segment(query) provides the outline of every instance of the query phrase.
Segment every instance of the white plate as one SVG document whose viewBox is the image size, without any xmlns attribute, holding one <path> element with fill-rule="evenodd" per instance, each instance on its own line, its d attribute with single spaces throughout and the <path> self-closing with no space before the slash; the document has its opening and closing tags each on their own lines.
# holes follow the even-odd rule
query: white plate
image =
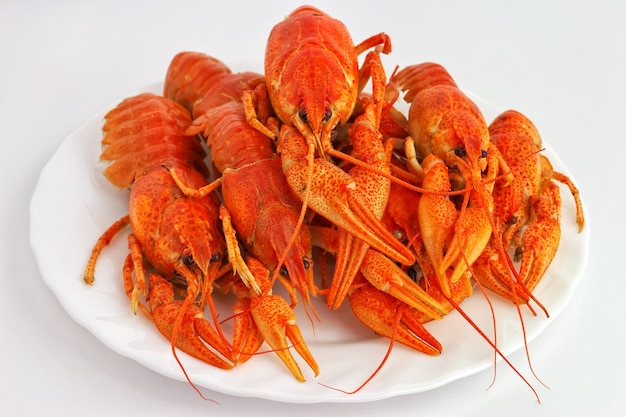
<svg viewBox="0 0 626 417">
<path fill-rule="evenodd" d="M 92 288 L 83 282 L 82 274 L 93 244 L 109 225 L 127 212 L 128 191 L 115 190 L 102 175 L 103 165 L 98 163 L 103 116 L 112 106 L 105 109 L 67 138 L 43 169 L 31 202 L 31 242 L 43 278 L 70 315 L 111 349 L 171 378 L 185 380 L 181 370 L 172 355 L 169 344 L 143 315 L 134 316 L 129 309 L 129 302 L 122 290 L 121 267 L 127 249 L 125 236 L 118 236 L 103 253 L 97 266 L 95 283 Z M 323 319 L 313 329 L 301 310 L 297 310 L 301 330 L 320 367 L 320 375 L 316 378 L 301 360 L 307 382 L 298 384 L 273 353 L 259 355 L 230 372 L 216 369 L 181 353 L 185 368 L 194 383 L 212 390 L 239 396 L 249 396 L 287 402 L 305 403 L 324 402 L 363 402 L 430 390 L 493 366 L 493 350 L 458 313 L 452 312 L 441 321 L 427 324 L 428 329 L 443 344 L 444 352 L 438 357 L 430 357 L 396 344 L 383 370 L 357 394 L 349 395 L 324 387 L 320 383 L 350 391 L 358 387 L 374 370 L 388 349 L 388 340 L 376 336 L 357 321 L 346 306 L 337 312 L 330 312 L 319 301 L 315 306 Z M 575 207 L 568 191 L 563 189 L 562 242 L 553 263 L 534 294 L 550 311 L 550 319 L 542 315 L 533 316 L 523 309 L 528 340 L 534 339 L 563 310 L 580 280 L 587 261 L 589 236 L 588 227 L 579 235 L 575 222 Z M 518 314 L 513 305 L 491 296 L 496 311 L 499 348 L 507 354 L 523 346 Z M 483 330 L 492 334 L 491 314 L 483 298 L 478 292 L 461 306 Z M 556 170 L 567 173 L 566 167 L 547 145 L 545 153 L 552 161 Z M 489 121 L 496 115 L 492 107 L 477 99 Z M 525 375 L 529 375 L 526 363 L 515 364 Z M 159 85 L 153 85 L 146 90 L 160 92 Z M 498 372 L 509 372 L 508 368 L 501 366 Z"/>
</svg>

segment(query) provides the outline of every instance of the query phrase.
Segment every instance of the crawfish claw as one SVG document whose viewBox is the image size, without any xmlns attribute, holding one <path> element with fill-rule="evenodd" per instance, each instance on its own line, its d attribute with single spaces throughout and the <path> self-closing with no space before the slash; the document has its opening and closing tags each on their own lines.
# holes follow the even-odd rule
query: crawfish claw
<svg viewBox="0 0 626 417">
<path fill-rule="evenodd" d="M 422 325 L 420 321 L 421 314 L 396 298 L 377 289 L 372 286 L 367 285 L 354 290 L 350 295 L 350 305 L 356 317 L 363 323 L 377 333 L 399 342 L 418 351 L 431 355 L 439 355 L 442 350 L 442 346 Z"/>
<path fill-rule="evenodd" d="M 282 297 L 275 295 L 262 295 L 251 299 L 251 314 L 264 339 L 270 346 L 288 368 L 297 380 L 301 382 L 305 381 L 304 377 L 298 365 L 289 350 L 288 339 L 293 343 L 293 347 L 307 363 L 317 376 L 319 372 L 319 368 L 314 358 L 308 348 L 304 340 L 296 323 L 295 313 L 293 311 Z"/>
<path fill-rule="evenodd" d="M 177 332 L 174 345 L 184 352 L 199 359 L 222 369 L 229 369 L 233 368 L 231 349 L 207 320 L 203 318 L 201 309 L 192 301 L 185 307 L 185 301 L 174 299 L 174 293 L 171 284 L 158 274 L 151 274 L 149 280 L 150 289 L 147 298 L 150 309 L 149 316 L 157 328 L 168 340 L 172 340 Z M 176 323 L 180 319 L 180 327 L 176 330 Z M 207 344 L 213 348 L 216 352 L 208 348 Z M 178 318 L 182 313 L 182 319 Z"/>
</svg>

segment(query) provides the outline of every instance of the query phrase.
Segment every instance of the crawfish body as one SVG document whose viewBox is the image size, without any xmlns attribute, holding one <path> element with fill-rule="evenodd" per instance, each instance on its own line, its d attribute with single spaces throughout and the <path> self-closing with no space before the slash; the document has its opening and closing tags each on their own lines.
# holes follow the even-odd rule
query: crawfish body
<svg viewBox="0 0 626 417">
<path fill-rule="evenodd" d="M 209 265 L 212 260 L 221 257 L 224 248 L 219 248 L 220 234 L 217 229 L 218 207 L 213 198 L 195 199 L 186 197 L 178 187 L 167 170 L 162 168 L 140 177 L 135 182 L 131 190 L 129 204 L 129 215 L 134 234 L 142 244 L 142 253 L 158 271 L 166 276 L 172 276 L 181 260 L 184 264 L 195 263 L 204 274 L 208 273 Z M 195 170 L 187 170 L 186 181 L 199 187 L 206 185 L 206 179 Z M 171 167 L 182 168 L 177 163 Z"/>
<path fill-rule="evenodd" d="M 365 182 L 357 181 L 330 161 L 329 156 L 335 156 L 362 165 L 368 164 L 335 150 L 331 144 L 331 135 L 337 126 L 346 124 L 353 114 L 359 91 L 371 76 L 375 94 L 384 90 L 385 76 L 378 58 L 378 52 L 371 53 L 366 59 L 360 75 L 357 58 L 360 53 L 374 46 L 381 46 L 384 52 L 390 52 L 390 40 L 385 34 L 379 34 L 355 46 L 344 24 L 308 5 L 297 9 L 286 19 L 274 27 L 268 40 L 265 57 L 265 76 L 271 104 L 281 122 L 278 151 L 281 156 L 283 169 L 292 190 L 302 200 L 304 205 L 402 263 L 409 264 L 413 262 L 412 254 L 396 241 L 380 222 L 380 216 L 373 212 L 368 200 Z M 386 186 L 374 191 L 386 198 Z M 368 140 L 378 141 L 377 131 Z M 377 128 L 379 116 L 373 122 Z M 319 157 L 315 158 L 315 148 Z M 388 174 L 383 168 L 382 173 Z"/>
<path fill-rule="evenodd" d="M 406 92 L 405 99 L 411 98 L 408 121 L 411 137 L 407 141 L 407 148 L 413 147 L 410 159 L 414 162 L 411 166 L 423 179 L 424 183 L 434 183 L 423 187 L 441 194 L 425 194 L 420 201 L 420 229 L 429 236 L 437 236 L 437 241 L 429 240 L 426 246 L 442 289 L 446 296 L 450 296 L 450 282 L 463 278 L 469 287 L 468 269 L 485 248 L 494 227 L 492 216 L 493 206 L 493 181 L 498 172 L 501 159 L 496 147 L 490 144 L 487 125 L 479 109 L 456 85 L 453 79 L 442 66 L 431 62 L 404 68 L 390 82 Z M 465 189 L 463 200 L 460 204 L 458 217 L 448 201 L 444 206 L 435 202 L 452 189 L 452 182 Z M 446 168 L 427 171 L 425 160 L 429 159 L 428 166 L 436 166 L 433 158 L 445 162 Z M 453 267 L 452 276 L 448 279 L 446 269 Z M 503 259 L 507 256 L 501 247 L 500 253 Z M 441 222 L 448 225 L 442 230 Z M 441 207 L 448 207 L 444 214 Z M 422 160 L 421 166 L 416 160 Z"/>
<path fill-rule="evenodd" d="M 103 234 L 94 247 L 85 275 L 85 281 L 93 283 L 95 264 L 100 253 L 114 235 L 129 223 L 133 231 L 128 238 L 130 253 L 124 268 L 125 288 L 130 297 L 133 311 L 140 309 L 148 315 L 160 331 L 182 350 L 214 365 L 226 369 L 232 367 L 229 348 L 216 331 L 203 331 L 212 325 L 196 316 L 211 290 L 225 250 L 224 240 L 217 228 L 219 217 L 217 200 L 212 196 L 197 199 L 186 196 L 176 184 L 165 166 L 174 167 L 183 175 L 185 182 L 197 187 L 206 185 L 203 151 L 196 138 L 183 134 L 192 121 L 185 109 L 166 98 L 147 93 L 126 99 L 105 116 L 102 159 L 116 159 L 104 172 L 110 182 L 117 187 L 131 187 L 129 199 L 129 213 Z M 172 291 L 160 276 L 186 287 L 187 294 L 184 301 L 175 299 Z M 147 286 L 144 271 L 144 259 L 156 273 Z M 150 307 L 143 306 L 139 299 L 145 292 Z M 199 338 L 214 348 L 221 356 L 209 349 Z M 201 172 L 195 167 L 204 167 Z"/>
<path fill-rule="evenodd" d="M 501 178 L 496 181 L 494 191 L 495 206 L 494 215 L 496 230 L 489 245 L 478 260 L 476 270 L 476 277 L 485 287 L 515 302 L 526 303 L 532 298 L 531 293 L 547 269 L 556 253 L 560 240 L 561 195 L 555 181 L 565 184 L 570 190 L 575 200 L 577 213 L 576 219 L 580 231 L 584 224 L 584 216 L 578 190 L 568 177 L 561 173 L 555 171 L 546 156 L 540 154 L 542 141 L 536 126 L 525 116 L 518 111 L 509 110 L 500 114 L 489 126 L 491 142 L 498 148 L 503 158 L 514 172 L 514 179 L 510 184 Z M 515 248 L 515 255 L 521 262 L 518 278 L 515 282 L 508 277 L 506 265 L 502 265 L 498 258 L 493 256 L 497 238 L 507 248 Z"/>
<path fill-rule="evenodd" d="M 269 37 L 265 54 L 265 73 L 270 99 L 277 115 L 283 123 L 294 125 L 319 139 L 323 133 L 328 134 L 339 123 L 346 123 L 353 111 L 357 99 L 358 89 L 358 65 L 356 48 L 348 31 L 343 23 L 310 6 L 304 6 L 295 10 L 282 22 L 274 26 Z"/>
<path fill-rule="evenodd" d="M 249 252 L 267 266 L 270 270 L 274 270 L 285 255 L 283 275 L 288 275 L 292 284 L 309 304 L 309 290 L 314 291 L 310 232 L 307 227 L 299 226 L 299 216 L 302 204 L 290 190 L 275 152 L 272 140 L 255 129 L 246 120 L 242 98 L 244 91 L 257 90 L 259 114 L 268 116 L 271 111 L 264 88 L 263 76 L 251 72 L 219 76 L 203 97 L 199 97 L 192 109 L 195 119 L 188 133 L 202 133 L 211 151 L 211 157 L 221 175 L 223 199 L 237 233 Z M 172 64 L 178 59 L 187 59 L 180 53 Z M 166 86 L 178 81 L 167 79 Z M 193 54 L 190 59 L 198 57 Z M 203 66 L 197 65 L 199 71 Z"/>
</svg>

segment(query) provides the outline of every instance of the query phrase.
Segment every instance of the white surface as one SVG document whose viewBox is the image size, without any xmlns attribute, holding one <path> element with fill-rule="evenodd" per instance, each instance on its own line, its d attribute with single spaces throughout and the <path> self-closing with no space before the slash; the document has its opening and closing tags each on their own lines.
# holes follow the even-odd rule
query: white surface
<svg viewBox="0 0 626 417">
<path fill-rule="evenodd" d="M 215 55 L 239 71 L 262 58 L 265 39 L 271 27 L 300 3 L 284 2 L 280 4 L 188 1 L 172 2 L 28 2 L 6 1 L 0 3 L 0 136 L 2 197 L 0 272 L 4 282 L 0 302 L 3 337 L 1 345 L 0 410 L 16 415 L 126 415 L 133 413 L 156 415 L 312 415 L 357 413 L 361 415 L 567 415 L 622 415 L 626 409 L 626 360 L 623 352 L 626 342 L 621 304 L 626 284 L 618 268 L 626 252 L 624 210 L 626 195 L 622 158 L 626 151 L 622 122 L 626 108 L 626 34 L 622 28 L 626 6 L 618 2 L 573 3 L 539 2 L 466 4 L 459 2 L 412 4 L 369 2 L 315 2 L 319 7 L 344 21 L 357 41 L 382 30 L 391 34 L 395 51 L 383 61 L 390 66 L 433 60 L 446 65 L 459 84 L 502 108 L 514 108 L 528 114 L 577 180 L 586 205 L 591 244 L 588 268 L 567 309 L 529 346 L 535 370 L 551 389 L 539 388 L 540 406 L 515 374 L 499 363 L 495 385 L 487 390 L 494 374 L 490 369 L 429 392 L 362 404 L 295 405 L 226 395 L 204 389 L 206 395 L 220 402 L 219 407 L 201 400 L 186 383 L 169 379 L 111 351 L 71 318 L 42 280 L 29 241 L 29 203 L 43 165 L 71 132 L 103 107 L 134 93 L 148 82 L 162 78 L 171 57 L 180 50 L 199 50 Z M 526 359 L 521 351 L 509 357 L 523 368 Z M 58 220 L 71 223 L 71 217 Z"/>
<path fill-rule="evenodd" d="M 105 164 L 98 163 L 101 146 L 99 142 L 104 114 L 112 106 L 98 113 L 68 137 L 44 167 L 31 201 L 31 242 L 42 277 L 69 314 L 113 350 L 162 374 L 183 381 L 185 377 L 172 354 L 170 344 L 143 315 L 132 316 L 121 280 L 121 267 L 128 252 L 126 240 L 121 237 L 116 238 L 99 259 L 94 286 L 84 284 L 82 275 L 93 244 L 109 225 L 128 212 L 128 192 L 117 190 L 108 183 L 102 174 Z M 443 344 L 443 354 L 436 358 L 416 353 L 398 344 L 382 371 L 359 392 L 350 396 L 317 383 L 350 391 L 361 385 L 374 370 L 375 358 L 382 360 L 387 350 L 388 341 L 377 336 L 360 324 L 347 306 L 335 312 L 328 311 L 322 300 L 317 300 L 316 309 L 321 315 L 321 322 L 313 330 L 302 309 L 297 309 L 298 322 L 309 347 L 321 369 L 320 375 L 314 379 L 309 370 L 308 383 L 297 383 L 274 354 L 260 355 L 231 371 L 224 371 L 180 354 L 185 369 L 194 384 L 228 394 L 299 403 L 371 401 L 430 390 L 493 366 L 493 348 L 456 312 L 447 315 L 443 320 L 426 324 L 426 328 Z M 575 220 L 576 209 L 573 199 L 565 196 L 563 207 L 561 244 L 558 253 L 534 294 L 549 311 L 550 319 L 543 314 L 533 317 L 527 308 L 522 308 L 527 341 L 534 339 L 566 306 L 584 273 L 589 251 L 589 234 L 587 228 L 580 234 Z M 511 303 L 492 295 L 490 299 L 495 310 L 498 347 L 508 354 L 525 346 L 518 311 Z M 479 290 L 461 305 L 465 313 L 492 338 L 492 313 Z M 549 149 L 544 153 L 551 160 L 555 170 L 567 173 L 559 158 Z M 231 305 L 223 301 L 218 307 L 219 317 L 228 317 L 232 314 Z M 162 91 L 161 82 L 139 89 L 157 93 Z M 489 120 L 495 117 L 491 108 L 478 101 Z M 228 335 L 232 326 L 228 321 L 223 328 Z M 364 358 L 372 358 L 369 367 L 364 363 Z"/>
</svg>

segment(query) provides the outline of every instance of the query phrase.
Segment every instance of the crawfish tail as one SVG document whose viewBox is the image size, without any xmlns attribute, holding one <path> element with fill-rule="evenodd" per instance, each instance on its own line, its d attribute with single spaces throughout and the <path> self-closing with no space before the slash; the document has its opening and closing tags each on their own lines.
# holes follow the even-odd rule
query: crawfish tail
<svg viewBox="0 0 626 417">
<path fill-rule="evenodd" d="M 195 121 L 188 133 L 201 130 L 211 151 L 211 156 L 217 168 L 221 172 L 228 168 L 236 169 L 248 164 L 271 158 L 274 156 L 273 144 L 269 138 L 256 130 L 246 121 L 242 104 L 232 101 L 209 111 Z"/>
<path fill-rule="evenodd" d="M 246 120 L 242 99 L 244 91 L 253 90 L 263 83 L 264 79 L 262 75 L 254 72 L 230 73 L 221 73 L 215 76 L 215 61 L 207 55 L 195 53 L 185 53 L 174 58 L 172 66 L 179 60 L 193 61 L 193 65 L 189 64 L 187 70 L 195 72 L 185 75 L 182 68 L 178 69 L 174 81 L 178 79 L 193 78 L 198 87 L 191 111 L 194 119 L 193 123 L 185 133 L 189 135 L 203 134 L 211 151 L 212 160 L 221 173 L 227 168 L 234 169 L 274 156 L 273 144 L 270 139 L 252 127 Z M 176 91 L 181 85 L 174 82 L 167 89 L 172 97 L 177 97 L 180 105 L 185 105 L 184 97 L 188 93 Z M 267 107 L 269 103 L 260 106 Z M 266 113 L 270 110 L 264 109 Z"/>
<path fill-rule="evenodd" d="M 194 119 L 202 115 L 208 111 L 223 104 L 231 102 L 242 103 L 242 95 L 245 90 L 253 90 L 258 86 L 264 82 L 264 77 L 260 74 L 253 72 L 241 72 L 243 73 L 229 74 L 214 78 L 210 87 L 206 89 L 204 95 L 195 102 L 192 111 L 192 115 Z"/>
<path fill-rule="evenodd" d="M 104 175 L 113 185 L 119 188 L 129 188 L 134 182 L 138 178 L 150 170 L 165 165 L 172 165 L 172 161 L 179 161 L 201 173 L 204 177 L 208 177 L 210 173 L 203 160 L 194 152 L 179 146 L 165 143 L 156 145 L 142 151 L 129 153 L 123 156 L 112 163 L 104 170 Z"/>
<path fill-rule="evenodd" d="M 144 133 L 147 126 L 154 127 L 158 125 L 170 126 L 174 129 L 188 127 L 190 117 L 189 113 L 183 108 L 168 100 L 163 100 L 156 98 L 157 96 L 151 93 L 144 93 L 124 99 L 119 105 L 107 112 L 102 129 L 106 135 L 103 139 L 103 144 L 108 144 L 122 137 L 139 133 Z"/>
<path fill-rule="evenodd" d="M 227 66 L 217 59 L 206 54 L 195 52 L 179 52 L 172 60 L 168 68 L 164 88 L 164 96 L 178 103 L 190 112 L 195 102 L 206 95 L 206 90 L 210 88 L 215 80 L 220 76 L 231 72 Z"/>
<path fill-rule="evenodd" d="M 105 176 L 115 187 L 128 188 L 137 177 L 163 164 L 181 163 L 192 166 L 204 175 L 208 172 L 203 160 L 206 155 L 197 138 L 188 136 L 184 133 L 191 123 L 190 115 L 186 110 L 169 99 L 150 93 L 145 93 L 124 100 L 116 107 L 106 114 L 103 129 L 104 134 L 102 142 L 104 148 L 100 156 L 101 160 L 113 161 L 104 171 Z"/>
<path fill-rule="evenodd" d="M 403 69 L 392 78 L 390 83 L 394 86 L 405 92 L 404 99 L 408 103 L 412 102 L 414 97 L 422 90 L 438 85 L 447 85 L 453 87 L 457 87 L 456 83 L 446 69 L 440 64 L 429 62 L 419 64 L 410 66 Z"/>
</svg>

